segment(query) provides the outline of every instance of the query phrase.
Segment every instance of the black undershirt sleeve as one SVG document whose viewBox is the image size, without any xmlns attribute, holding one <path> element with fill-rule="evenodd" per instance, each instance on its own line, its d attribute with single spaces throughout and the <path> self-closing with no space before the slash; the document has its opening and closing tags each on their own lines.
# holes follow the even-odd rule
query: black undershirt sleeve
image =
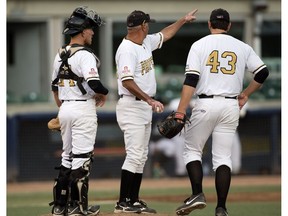
<svg viewBox="0 0 288 216">
<path fill-rule="evenodd" d="M 199 80 L 199 75 L 193 74 L 186 74 L 186 77 L 184 81 L 184 85 L 192 86 L 192 87 L 196 88 L 197 84 Z"/>
<path fill-rule="evenodd" d="M 51 89 L 53 92 L 58 91 L 58 86 L 52 85 L 51 84 Z"/>
<path fill-rule="evenodd" d="M 104 87 L 100 81 L 101 80 L 89 80 L 88 83 L 89 87 L 96 93 L 98 93 L 102 94 L 107 95 L 109 91 L 108 90 L 108 89 Z"/>
<path fill-rule="evenodd" d="M 265 83 L 264 82 L 268 76 L 269 75 L 269 71 L 267 67 L 264 68 L 257 73 L 254 77 L 254 80 L 257 82 L 263 84 L 261 83 Z"/>
</svg>

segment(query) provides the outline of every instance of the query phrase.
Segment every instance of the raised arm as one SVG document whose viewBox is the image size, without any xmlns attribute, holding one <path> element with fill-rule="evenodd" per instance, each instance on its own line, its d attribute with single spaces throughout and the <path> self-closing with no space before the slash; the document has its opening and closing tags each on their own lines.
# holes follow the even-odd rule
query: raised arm
<svg viewBox="0 0 288 216">
<path fill-rule="evenodd" d="M 181 27 L 186 23 L 190 23 L 197 19 L 195 15 L 198 10 L 199 9 L 195 9 L 187 14 L 183 17 L 178 20 L 172 24 L 168 26 L 161 30 L 162 35 L 163 33 L 164 38 L 164 42 L 172 38 Z"/>
</svg>

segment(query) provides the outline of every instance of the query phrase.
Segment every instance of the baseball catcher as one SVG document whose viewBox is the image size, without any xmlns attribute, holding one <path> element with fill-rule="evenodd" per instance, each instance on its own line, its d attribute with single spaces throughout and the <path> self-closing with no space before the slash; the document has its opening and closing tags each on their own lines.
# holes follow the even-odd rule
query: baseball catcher
<svg viewBox="0 0 288 216">
<path fill-rule="evenodd" d="M 62 146 L 61 163 L 58 176 L 55 181 L 53 192 L 53 202 L 51 202 L 53 216 L 79 216 L 96 216 L 100 210 L 100 205 L 88 205 L 89 177 L 93 159 L 93 153 L 98 124 L 97 112 L 96 107 L 102 107 L 105 103 L 109 90 L 101 83 L 98 69 L 100 65 L 100 61 L 91 48 L 94 31 L 104 23 L 95 11 L 84 6 L 76 8 L 66 22 L 63 34 L 70 38 L 68 43 L 62 46 L 54 57 L 51 87 L 55 101 L 59 109 L 58 115 L 61 127 L 60 126 L 62 141 Z M 49 123 L 53 126 L 57 125 L 57 119 Z"/>
<path fill-rule="evenodd" d="M 184 126 L 187 121 L 189 122 L 188 118 L 187 118 L 186 114 L 178 112 L 174 112 L 174 111 L 171 113 L 157 125 L 159 133 L 163 136 L 170 139 L 177 135 L 179 133 L 180 133 Z"/>
</svg>

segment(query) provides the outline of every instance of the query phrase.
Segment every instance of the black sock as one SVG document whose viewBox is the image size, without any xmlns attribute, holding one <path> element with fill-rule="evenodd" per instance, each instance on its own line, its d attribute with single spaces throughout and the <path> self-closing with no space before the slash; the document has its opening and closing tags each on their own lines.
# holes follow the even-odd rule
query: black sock
<svg viewBox="0 0 288 216">
<path fill-rule="evenodd" d="M 202 165 L 200 161 L 192 161 L 187 164 L 186 167 L 189 177 L 192 189 L 192 194 L 195 195 L 196 195 L 203 192 L 202 188 L 203 172 Z"/>
<path fill-rule="evenodd" d="M 131 203 L 133 203 L 139 200 L 139 193 L 142 180 L 142 175 L 143 177 L 142 173 L 135 173 L 134 178 L 134 179 L 130 193 Z"/>
<path fill-rule="evenodd" d="M 221 165 L 223 166 L 218 167 L 216 171 L 215 182 L 216 189 L 217 195 L 217 207 L 215 208 L 221 207 L 225 209 L 226 211 L 226 202 L 230 186 L 231 178 L 231 171 L 229 167 L 225 165 Z"/>
<path fill-rule="evenodd" d="M 132 187 L 134 179 L 135 174 L 131 172 L 126 170 L 122 170 L 121 173 L 120 193 L 119 202 L 127 201 L 126 200 L 126 199 L 130 199 L 130 194 Z"/>
</svg>

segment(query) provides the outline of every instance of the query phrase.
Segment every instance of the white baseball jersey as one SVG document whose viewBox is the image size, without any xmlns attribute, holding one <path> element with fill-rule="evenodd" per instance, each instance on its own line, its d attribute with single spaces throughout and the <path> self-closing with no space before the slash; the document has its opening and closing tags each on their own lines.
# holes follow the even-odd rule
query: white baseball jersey
<svg viewBox="0 0 288 216">
<path fill-rule="evenodd" d="M 159 33 L 147 36 L 144 40 L 142 45 L 139 45 L 130 41 L 131 40 L 124 39 L 118 48 L 115 58 L 116 63 L 117 67 L 118 85 L 118 91 L 119 95 L 132 95 L 127 89 L 122 86 L 122 81 L 130 79 L 133 79 L 138 86 L 139 86 L 141 90 L 150 96 L 154 96 L 156 93 L 156 80 L 155 75 L 154 64 L 152 55 L 152 51 L 156 50 L 161 48 L 163 41 L 163 35 L 159 31 Z"/>
<path fill-rule="evenodd" d="M 128 90 L 122 86 L 122 81 L 124 80 L 133 79 L 143 92 L 144 92 L 150 96 L 154 96 L 156 92 L 156 83 L 153 58 L 151 52 L 158 48 L 161 48 L 163 41 L 163 37 L 162 33 L 156 33 L 158 34 L 149 35 L 145 38 L 142 45 L 136 44 L 124 38 L 118 49 L 115 58 L 117 67 L 118 85 L 118 91 L 119 95 L 128 95 L 128 97 L 120 98 L 116 106 L 116 115 L 119 126 L 124 133 L 125 147 L 127 155 L 123 164 L 122 169 L 124 169 L 134 173 L 143 173 L 145 163 L 148 157 L 148 146 L 151 132 L 152 116 L 152 107 L 144 101 L 136 100 Z"/>
<path fill-rule="evenodd" d="M 254 74 L 258 73 L 264 67 L 266 67 L 261 59 L 256 54 L 250 46 L 239 40 L 227 34 L 211 34 L 197 41 L 192 45 L 188 55 L 186 66 L 186 74 L 199 74 L 200 78 L 196 88 L 196 94 L 198 95 L 203 94 L 208 95 L 231 96 L 238 96 L 242 90 L 244 74 L 246 70 Z"/>
<path fill-rule="evenodd" d="M 191 123 L 187 127 L 187 132 L 185 135 L 185 146 L 183 154 L 185 165 L 192 161 L 201 161 L 202 157 L 203 149 L 208 138 L 212 133 L 212 155 L 213 171 L 222 165 L 226 165 L 232 169 L 232 164 L 231 155 L 233 142 L 235 138 L 235 134 L 239 121 L 239 106 L 238 101 L 235 96 L 241 94 L 245 70 L 254 74 L 258 73 L 262 68 L 266 67 L 262 60 L 259 58 L 250 46 L 235 38 L 226 34 L 211 34 L 195 42 L 192 46 L 188 55 L 185 74 L 199 74 L 199 80 L 196 89 L 196 95 L 202 94 L 214 97 L 206 98 L 195 98 L 194 106 L 192 110 L 192 114 L 190 119 Z"/>
<path fill-rule="evenodd" d="M 87 160 L 87 158 L 74 158 L 71 163 L 70 156 L 71 152 L 76 155 L 89 153 L 89 152 L 93 151 L 96 137 L 98 123 L 97 122 L 97 117 L 95 101 L 93 96 L 95 95 L 94 91 L 89 87 L 87 82 L 92 79 L 99 80 L 99 76 L 97 66 L 98 62 L 97 57 L 87 50 L 79 50 L 68 59 L 68 64 L 74 74 L 85 79 L 82 84 L 87 93 L 83 95 L 76 83 L 76 81 L 71 79 L 64 79 L 60 78 L 57 84 L 58 88 L 58 93 L 59 99 L 63 101 L 59 109 L 58 117 L 59 117 L 61 128 L 61 134 L 63 143 L 62 164 L 68 168 L 76 169 L 82 166 Z M 57 77 L 61 63 L 61 59 L 58 52 L 55 58 L 54 63 L 54 68 L 52 76 L 52 83 Z M 69 45 L 65 49 L 72 49 Z M 66 73 L 66 68 L 64 70 Z"/>
<path fill-rule="evenodd" d="M 79 50 L 73 55 L 68 59 L 68 63 L 72 70 L 76 75 L 80 77 L 84 77 L 84 82 L 82 82 L 83 87 L 88 92 L 84 96 L 77 85 L 75 80 L 60 79 L 58 83 L 58 92 L 60 100 L 68 100 L 91 99 L 96 93 L 89 87 L 87 82 L 90 80 L 99 80 L 98 68 L 97 67 L 99 63 L 98 58 L 90 52 L 86 50 Z M 61 59 L 58 52 L 55 58 L 54 62 L 54 66 L 52 78 L 52 81 L 57 77 L 61 63 Z M 67 51 L 71 48 L 67 45 L 66 49 Z"/>
</svg>

